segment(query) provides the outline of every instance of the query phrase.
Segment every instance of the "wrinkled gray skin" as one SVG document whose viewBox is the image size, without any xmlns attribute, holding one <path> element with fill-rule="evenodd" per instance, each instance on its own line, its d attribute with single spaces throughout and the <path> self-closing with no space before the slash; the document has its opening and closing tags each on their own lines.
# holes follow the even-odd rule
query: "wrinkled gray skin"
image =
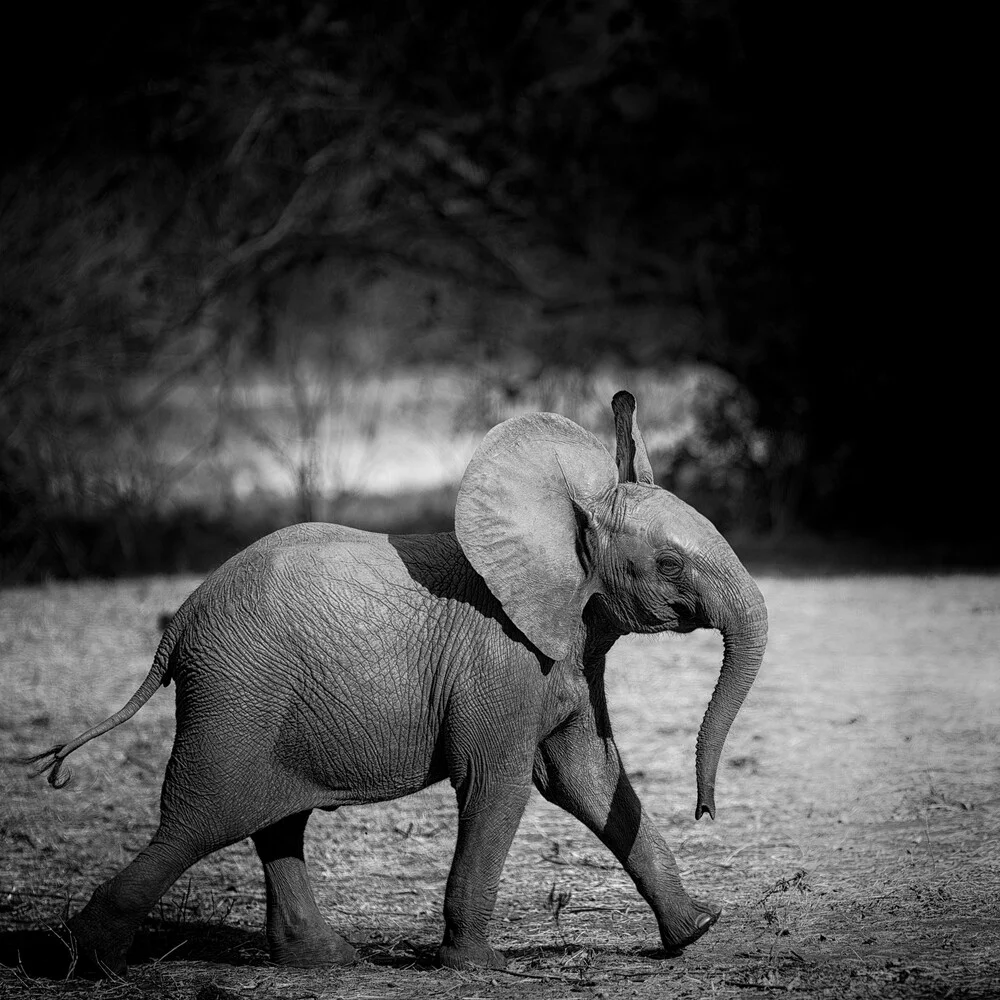
<svg viewBox="0 0 1000 1000">
<path fill-rule="evenodd" d="M 697 814 L 714 813 L 714 779 L 723 741 L 761 662 L 766 640 L 766 611 L 759 591 L 727 543 L 705 518 L 654 484 L 628 392 L 613 401 L 617 435 L 617 460 L 590 434 L 562 416 L 540 413 L 508 420 L 488 433 L 463 478 L 456 510 L 456 533 L 388 537 L 317 522 L 285 528 L 258 541 L 220 567 L 185 602 L 165 631 L 149 675 L 124 710 L 74 741 L 39 755 L 53 785 L 66 755 L 131 716 L 163 683 L 176 682 L 177 732 L 162 791 L 160 826 L 150 843 L 69 922 L 84 969 L 124 974 L 126 952 L 145 913 L 190 865 L 211 852 L 251 835 L 265 870 L 268 944 L 274 961 L 305 967 L 351 961 L 354 948 L 327 926 L 314 901 L 303 860 L 303 834 L 311 810 L 390 800 L 448 778 L 457 792 L 460 829 L 446 891 L 440 962 L 451 967 L 500 967 L 505 958 L 488 943 L 487 930 L 504 862 L 532 787 L 587 824 L 619 859 L 654 912 L 665 949 L 673 953 L 702 935 L 718 918 L 719 909 L 688 897 L 672 854 L 640 804 L 619 759 L 605 704 L 605 655 L 621 634 L 716 627 L 725 638 L 723 666 L 696 744 Z"/>
</svg>

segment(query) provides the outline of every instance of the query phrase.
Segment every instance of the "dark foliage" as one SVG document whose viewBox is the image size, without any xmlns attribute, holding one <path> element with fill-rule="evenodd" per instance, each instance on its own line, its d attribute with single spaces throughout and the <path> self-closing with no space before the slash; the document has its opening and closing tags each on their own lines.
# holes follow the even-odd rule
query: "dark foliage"
<svg viewBox="0 0 1000 1000">
<path fill-rule="evenodd" d="M 481 316 L 465 334 L 405 331 L 391 347 L 393 362 L 534 356 L 539 367 L 566 362 L 668 368 L 682 361 L 706 361 L 733 375 L 755 400 L 755 420 L 770 442 L 760 501 L 747 526 L 766 531 L 808 528 L 967 552 L 956 518 L 989 518 L 980 440 L 982 381 L 975 363 L 944 365 L 939 344 L 925 350 L 902 324 L 894 271 L 905 255 L 881 92 L 872 68 L 885 58 L 876 34 L 799 5 L 746 6 L 727 0 L 668 5 L 637 0 L 476 5 L 419 3 L 210 3 L 70 9 L 22 34 L 6 33 L 6 92 L 26 95 L 10 104 L 1 209 L 8 242 L 3 261 L 0 432 L 6 485 L 0 492 L 8 525 L 31 514 L 37 469 L 9 478 L 25 453 L 36 454 L 24 426 L 57 427 L 53 405 L 81 374 L 92 390 L 96 356 L 111 359 L 100 377 L 160 369 L 194 328 L 210 325 L 216 339 L 190 349 L 190 369 L 213 364 L 234 346 L 266 359 L 277 351 L 275 324 L 292 276 L 326 261 L 339 261 L 363 284 L 400 269 L 435 278 L 448 293 L 479 298 Z M 517 303 L 517 322 L 490 321 L 500 303 Z"/>
</svg>

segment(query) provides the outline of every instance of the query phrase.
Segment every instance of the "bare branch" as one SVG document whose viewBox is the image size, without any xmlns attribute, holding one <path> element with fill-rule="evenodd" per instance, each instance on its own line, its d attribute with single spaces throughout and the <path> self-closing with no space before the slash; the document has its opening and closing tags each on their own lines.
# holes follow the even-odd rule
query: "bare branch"
<svg viewBox="0 0 1000 1000">
<path fill-rule="evenodd" d="M 225 161 L 225 166 L 232 169 L 238 166 L 245 158 L 247 153 L 255 141 L 258 135 L 262 133 L 273 117 L 273 103 L 269 97 L 265 97 L 252 112 L 244 129 L 233 146 Z"/>
</svg>

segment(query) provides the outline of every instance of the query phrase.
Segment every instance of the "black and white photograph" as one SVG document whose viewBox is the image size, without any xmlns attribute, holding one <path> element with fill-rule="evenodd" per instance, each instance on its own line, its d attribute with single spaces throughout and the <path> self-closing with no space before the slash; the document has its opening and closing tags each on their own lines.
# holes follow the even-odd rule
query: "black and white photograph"
<svg viewBox="0 0 1000 1000">
<path fill-rule="evenodd" d="M 978 1000 L 1000 997 L 1000 516 L 993 314 L 968 305 L 985 288 L 990 226 L 975 186 L 973 91 L 943 66 L 953 21 L 916 31 L 917 14 L 718 0 L 536 0 L 483 4 L 428 0 L 154 0 L 153 4 L 23 5 L 0 16 L 4 112 L 0 125 L 0 997 L 11 1000 L 519 1000 L 523 998 Z"/>
</svg>

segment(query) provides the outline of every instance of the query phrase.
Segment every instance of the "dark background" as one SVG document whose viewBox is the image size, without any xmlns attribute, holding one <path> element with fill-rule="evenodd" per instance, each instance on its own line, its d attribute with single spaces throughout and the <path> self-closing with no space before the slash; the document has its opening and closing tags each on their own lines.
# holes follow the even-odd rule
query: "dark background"
<svg viewBox="0 0 1000 1000">
<path fill-rule="evenodd" d="M 5 579 L 207 568 L 259 532 L 304 516 L 335 516 L 383 529 L 447 528 L 452 493 L 366 503 L 346 495 L 323 507 L 302 466 L 294 497 L 237 512 L 235 501 L 177 499 L 167 485 L 228 446 L 235 386 L 269 371 L 291 401 L 300 437 L 316 439 L 316 424 L 287 377 L 289 352 L 339 383 L 408 370 L 456 369 L 517 404 L 558 373 L 715 371 L 724 388 L 695 407 L 697 438 L 658 455 L 660 482 L 694 501 L 755 556 L 905 567 L 995 566 L 1000 553 L 990 492 L 993 373 L 986 323 L 964 314 L 976 271 L 951 219 L 965 213 L 964 153 L 954 124 L 962 95 L 944 85 L 938 57 L 949 53 L 947 25 L 932 25 L 933 50 L 914 24 L 793 5 L 628 0 L 474 5 L 443 3 L 214 3 L 28 10 L 4 32 L 5 115 L 0 210 L 0 535 Z M 143 493 L 109 472 L 108 456 L 127 428 L 133 446 L 148 451 L 189 386 L 206 401 L 196 446 Z M 405 289 L 405 302 L 382 323 L 376 347 L 357 318 L 362 305 Z"/>
</svg>

